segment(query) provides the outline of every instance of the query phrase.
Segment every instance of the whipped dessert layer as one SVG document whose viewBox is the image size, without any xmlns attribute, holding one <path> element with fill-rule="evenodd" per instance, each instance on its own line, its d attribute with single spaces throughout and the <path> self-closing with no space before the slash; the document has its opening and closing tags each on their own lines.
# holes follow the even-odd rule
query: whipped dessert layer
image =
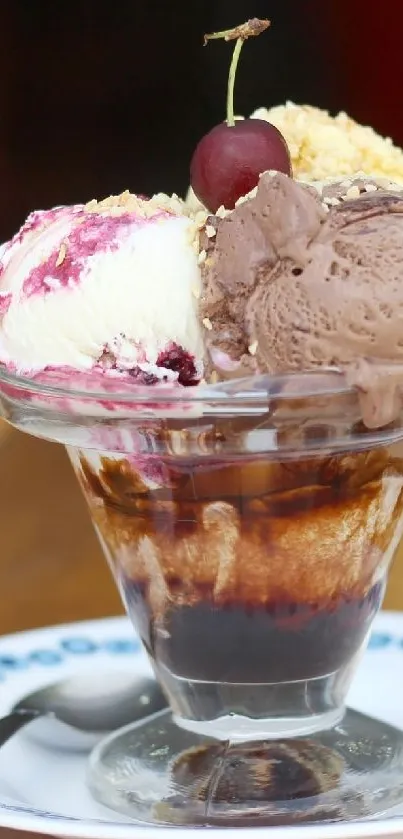
<svg viewBox="0 0 403 839">
<path fill-rule="evenodd" d="M 272 374 L 321 368 L 336 368 L 346 372 L 349 382 L 369 397 L 362 402 L 363 418 L 369 427 L 383 426 L 397 415 L 403 378 L 403 193 L 395 184 L 359 177 L 336 183 L 330 181 L 318 184 L 316 188 L 298 183 L 278 173 L 264 173 L 257 188 L 232 211 L 208 219 L 204 241 L 206 257 L 203 266 L 202 315 L 208 352 L 208 376 L 214 380 L 258 373 Z"/>
<path fill-rule="evenodd" d="M 340 112 L 334 116 L 324 109 L 305 104 L 301 105 L 289 101 L 284 104 L 268 108 L 260 107 L 251 114 L 252 118 L 266 120 L 275 126 L 284 136 L 290 151 L 294 176 L 299 179 L 310 182 L 331 177 L 352 177 L 358 170 L 368 175 L 387 178 L 397 183 L 403 184 L 403 150 L 394 144 L 390 137 L 384 137 L 375 131 L 373 127 L 360 124 L 345 112 Z"/>
<path fill-rule="evenodd" d="M 203 350 L 197 310 L 200 281 L 198 262 L 198 231 L 196 225 L 183 211 L 180 200 L 159 195 L 147 201 L 125 193 L 104 200 L 32 213 L 20 231 L 0 250 L 0 361 L 13 371 L 30 376 L 53 371 L 67 377 L 70 371 L 120 377 L 130 377 L 143 385 L 163 381 L 192 385 L 200 379 Z"/>
</svg>

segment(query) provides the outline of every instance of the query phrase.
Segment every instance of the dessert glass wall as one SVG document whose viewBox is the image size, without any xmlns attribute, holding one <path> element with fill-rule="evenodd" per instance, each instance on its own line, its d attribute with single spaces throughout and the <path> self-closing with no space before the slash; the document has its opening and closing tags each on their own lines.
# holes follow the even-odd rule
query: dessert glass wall
<svg viewBox="0 0 403 839">
<path fill-rule="evenodd" d="M 358 398 L 338 373 L 332 371 L 277 377 L 256 377 L 211 387 L 177 390 L 157 387 L 122 393 L 63 390 L 1 373 L 1 404 L 3 416 L 23 431 L 65 444 L 97 532 L 127 610 L 169 700 L 175 725 L 197 738 L 234 743 L 307 737 L 334 727 L 342 721 L 348 689 L 383 597 L 388 569 L 403 532 L 403 434 L 400 420 L 381 430 L 369 430 L 362 424 Z"/>
</svg>

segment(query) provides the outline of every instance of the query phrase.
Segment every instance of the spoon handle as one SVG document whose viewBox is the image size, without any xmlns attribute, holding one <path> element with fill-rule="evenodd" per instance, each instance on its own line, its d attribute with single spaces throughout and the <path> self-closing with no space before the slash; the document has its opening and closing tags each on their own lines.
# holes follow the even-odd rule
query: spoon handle
<svg viewBox="0 0 403 839">
<path fill-rule="evenodd" d="M 41 716 L 42 712 L 32 709 L 28 709 L 24 710 L 14 711 L 8 715 L 0 718 L 0 747 L 4 745 L 13 735 L 23 727 L 35 719 Z"/>
</svg>

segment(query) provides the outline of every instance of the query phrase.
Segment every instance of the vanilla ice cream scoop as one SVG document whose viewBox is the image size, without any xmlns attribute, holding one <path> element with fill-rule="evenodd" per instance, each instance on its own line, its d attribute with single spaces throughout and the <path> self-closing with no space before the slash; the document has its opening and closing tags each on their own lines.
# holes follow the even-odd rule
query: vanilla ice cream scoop
<svg viewBox="0 0 403 839">
<path fill-rule="evenodd" d="M 152 384 L 160 380 L 192 385 L 200 379 L 203 351 L 197 311 L 200 281 L 198 262 L 198 231 L 194 222 L 184 213 L 179 199 L 156 196 L 151 200 L 140 199 L 128 193 L 100 201 L 32 213 L 16 236 L 0 250 L 0 362 L 19 374 L 35 375 L 44 371 L 95 371 L 111 376 L 130 376 L 141 384 Z"/>
</svg>

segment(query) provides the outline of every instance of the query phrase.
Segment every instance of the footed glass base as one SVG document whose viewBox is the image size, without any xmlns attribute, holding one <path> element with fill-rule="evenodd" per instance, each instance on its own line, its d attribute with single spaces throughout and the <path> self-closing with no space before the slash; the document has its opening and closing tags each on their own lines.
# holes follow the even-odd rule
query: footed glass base
<svg viewBox="0 0 403 839">
<path fill-rule="evenodd" d="M 187 730 L 176 723 L 169 711 L 160 712 L 145 722 L 138 723 L 114 733 L 100 743 L 91 754 L 88 781 L 92 793 L 99 802 L 120 813 L 150 825 L 222 826 L 285 825 L 323 821 L 335 821 L 378 816 L 403 801 L 403 732 L 381 722 L 348 709 L 341 720 L 331 728 L 302 737 L 247 740 L 224 740 Z M 234 717 L 233 730 L 237 728 Z"/>
</svg>

